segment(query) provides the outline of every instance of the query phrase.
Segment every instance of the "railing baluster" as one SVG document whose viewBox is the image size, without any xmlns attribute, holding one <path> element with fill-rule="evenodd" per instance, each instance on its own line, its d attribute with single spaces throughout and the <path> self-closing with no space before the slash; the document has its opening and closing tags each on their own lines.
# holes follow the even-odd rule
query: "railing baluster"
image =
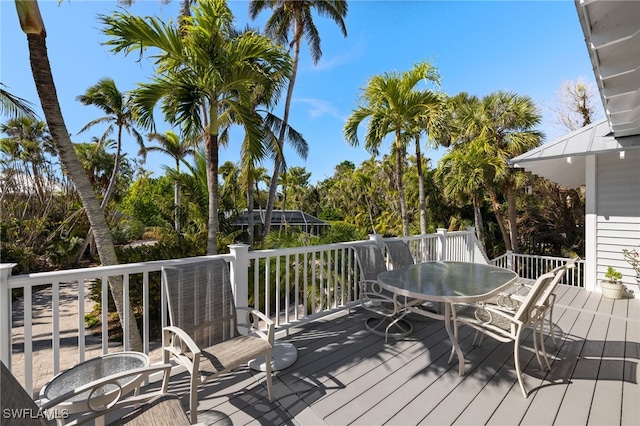
<svg viewBox="0 0 640 426">
<path fill-rule="evenodd" d="M 32 309 L 32 287 L 29 286 L 24 289 L 23 301 L 24 311 L 23 321 L 24 327 L 23 337 L 24 341 L 25 375 L 25 389 L 29 395 L 33 395 L 33 355 L 32 346 L 33 342 L 32 329 L 32 318 L 33 314 Z M 52 309 L 58 309 L 59 305 L 57 305 Z"/>
<path fill-rule="evenodd" d="M 149 332 L 150 327 L 149 320 L 149 272 L 145 271 L 143 274 L 143 284 L 142 282 L 143 290 L 143 349 L 144 353 L 149 353 L 150 349 Z"/>
<path fill-rule="evenodd" d="M 83 362 L 85 359 L 85 343 L 84 320 L 85 311 L 84 307 L 85 303 L 84 281 L 84 277 L 79 277 L 77 282 L 78 288 L 78 322 L 78 340 L 79 362 Z"/>
<path fill-rule="evenodd" d="M 130 350 L 130 344 L 129 339 L 130 335 L 129 330 L 130 323 L 130 319 L 128 314 L 131 310 L 130 306 L 129 289 L 129 275 L 125 273 L 122 278 L 123 278 L 123 298 L 124 322 L 121 317 L 121 324 L 123 324 L 123 344 L 125 352 Z"/>
<path fill-rule="evenodd" d="M 102 335 L 102 354 L 104 355 L 108 353 L 108 281 L 106 274 L 102 276 L 101 286 L 102 284 L 101 299 Z"/>
<path fill-rule="evenodd" d="M 53 282 L 51 290 L 52 292 L 52 345 L 53 359 L 52 357 L 53 364 L 52 366 L 54 375 L 58 374 L 60 370 L 60 321 L 59 308 L 60 304 L 59 297 L 59 282 Z"/>
</svg>

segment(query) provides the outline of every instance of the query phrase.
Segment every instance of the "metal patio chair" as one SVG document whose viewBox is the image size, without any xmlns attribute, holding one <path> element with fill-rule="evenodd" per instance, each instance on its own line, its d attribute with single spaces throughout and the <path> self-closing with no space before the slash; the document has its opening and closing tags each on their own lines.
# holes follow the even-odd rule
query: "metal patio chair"
<svg viewBox="0 0 640 426">
<path fill-rule="evenodd" d="M 0 410 L 3 426 L 48 426 L 47 416 L 58 416 L 58 424 L 76 425 L 83 424 L 117 410 L 134 407 L 134 410 L 119 418 L 109 425 L 135 425 L 146 426 L 150 424 L 163 424 L 180 426 L 191 424 L 183 410 L 178 396 L 155 391 L 143 394 L 126 395 L 118 391 L 120 383 L 133 377 L 140 381 L 156 372 L 164 372 L 164 380 L 167 381 L 171 365 L 153 365 L 105 377 L 75 389 L 40 406 L 31 398 L 4 364 L 0 362 L 0 382 L 2 387 L 0 391 Z M 73 416 L 66 421 L 63 410 L 56 410 L 57 404 L 79 398 L 88 398 L 90 410 Z"/>
<path fill-rule="evenodd" d="M 360 287 L 359 298 L 361 306 L 371 312 L 375 313 L 378 317 L 372 317 L 365 320 L 365 327 L 371 333 L 385 337 L 386 343 L 389 335 L 397 339 L 408 336 L 413 330 L 411 323 L 403 319 L 405 302 L 395 294 L 383 289 L 377 281 L 378 274 L 387 270 L 384 258 L 380 248 L 374 241 L 352 245 L 359 272 L 359 283 Z"/>
<path fill-rule="evenodd" d="M 573 267 L 573 263 L 569 263 L 539 277 L 528 293 L 515 309 L 495 303 L 481 302 L 463 306 L 459 309 L 452 310 L 452 318 L 454 325 L 454 332 L 457 339 L 458 329 L 461 324 L 470 326 L 476 330 L 501 342 L 513 342 L 515 367 L 520 388 L 524 397 L 528 396 L 522 379 L 520 365 L 520 340 L 522 332 L 528 325 L 533 325 L 533 343 L 535 356 L 542 369 L 550 369 L 542 336 L 540 325 L 550 307 L 549 299 L 567 269 Z M 540 351 L 544 357 L 545 365 L 541 362 Z M 454 354 L 453 349 L 449 361 L 450 363 Z M 473 339 L 475 344 L 477 339 Z"/>
<path fill-rule="evenodd" d="M 388 255 L 391 263 L 394 269 L 397 269 L 415 264 L 414 259 L 409 246 L 405 241 L 401 240 L 384 240 L 383 243 L 386 246 Z"/>
<path fill-rule="evenodd" d="M 193 423 L 197 422 L 197 394 L 199 385 L 220 375 L 238 367 L 264 354 L 266 360 L 270 360 L 274 338 L 274 323 L 260 311 L 250 308 L 236 307 L 229 276 L 229 270 L 225 260 L 218 258 L 174 266 L 163 267 L 162 274 L 167 297 L 171 325 L 163 329 L 163 362 L 169 362 L 170 356 L 179 364 L 185 366 L 190 375 L 190 418 Z M 273 401 L 271 362 L 266 362 L 266 378 L 269 401 Z M 245 312 L 244 323 L 238 323 L 237 316 L 240 310 Z M 238 327 L 247 329 L 247 334 L 241 334 Z"/>
</svg>

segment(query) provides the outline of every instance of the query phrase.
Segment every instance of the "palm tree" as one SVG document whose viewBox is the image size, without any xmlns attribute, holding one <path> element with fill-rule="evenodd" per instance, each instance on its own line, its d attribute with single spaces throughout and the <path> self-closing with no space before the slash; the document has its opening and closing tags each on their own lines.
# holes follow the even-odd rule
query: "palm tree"
<svg viewBox="0 0 640 426">
<path fill-rule="evenodd" d="M 391 133 L 395 134 L 391 149 L 395 157 L 395 182 L 400 206 L 404 235 L 409 235 L 409 218 L 402 179 L 407 145 L 409 141 L 421 133 L 418 126 L 426 126 L 438 112 L 440 102 L 438 97 L 428 90 L 419 91 L 414 88 L 417 84 L 425 79 L 437 80 L 437 75 L 429 64 L 419 63 L 405 73 L 390 72 L 372 77 L 361 95 L 361 101 L 364 105 L 354 110 L 344 126 L 344 136 L 353 147 L 359 144 L 357 132 L 359 126 L 365 119 L 369 119 L 365 137 L 365 148 L 376 156 L 384 138 Z M 418 137 L 417 142 L 417 157 L 420 155 Z M 426 229 L 426 218 L 423 225 Z"/>
<path fill-rule="evenodd" d="M 294 50 L 291 76 L 290 77 L 284 109 L 283 122 L 277 141 L 280 153 L 282 152 L 285 136 L 285 132 L 289 122 L 289 115 L 294 86 L 296 81 L 300 50 L 303 38 L 308 40 L 313 62 L 317 64 L 322 55 L 318 30 L 313 21 L 312 10 L 315 9 L 319 15 L 328 17 L 338 24 L 344 36 L 348 36 L 344 22 L 348 9 L 347 2 L 339 0 L 251 0 L 249 7 L 250 18 L 255 19 L 264 9 L 271 9 L 273 13 L 266 23 L 265 28 L 266 33 L 283 44 L 287 44 L 290 31 L 294 35 L 289 45 Z M 264 235 L 269 233 L 271 219 L 275 201 L 278 176 L 282 169 L 283 158 L 277 155 L 274 160 L 274 168 L 269 189 L 269 195 L 266 209 Z"/>
<path fill-rule="evenodd" d="M 24 115 L 18 118 L 12 119 L 5 124 L 0 125 L 0 132 L 5 134 L 9 137 L 0 139 L 0 152 L 7 153 L 16 163 L 21 170 L 17 172 L 23 175 L 24 185 L 23 190 L 33 188 L 38 197 L 40 203 L 44 203 L 46 182 L 41 169 L 47 161 L 44 154 L 55 155 L 55 150 L 52 139 L 45 122 L 38 121 L 28 116 Z"/>
<path fill-rule="evenodd" d="M 485 144 L 480 140 L 475 140 L 466 144 L 453 147 L 439 162 L 436 177 L 444 183 L 443 187 L 444 195 L 451 200 L 464 202 L 471 199 L 474 215 L 474 220 L 478 241 L 485 252 L 485 237 L 484 226 L 481 213 L 481 203 L 485 188 L 491 186 L 494 174 L 502 169 L 502 163 L 499 158 L 484 152 Z"/>
<path fill-rule="evenodd" d="M 140 147 L 144 147 L 142 137 L 134 126 L 136 122 L 131 104 L 131 99 L 123 93 L 119 91 L 113 79 L 109 78 L 104 78 L 95 85 L 88 88 L 84 94 L 75 98 L 84 105 L 92 105 L 103 111 L 106 115 L 95 119 L 86 124 L 78 133 L 82 133 L 99 124 L 108 123 L 106 130 L 98 140 L 98 146 L 102 145 L 113 132 L 117 131 L 114 165 L 107 190 L 101 203 L 101 207 L 105 209 L 114 192 L 116 185 L 121 163 L 122 151 L 122 133 L 124 129 L 133 137 Z M 92 231 L 91 228 L 77 256 L 77 261 L 81 257 L 90 241 Z"/>
<path fill-rule="evenodd" d="M 99 18 L 105 26 L 103 32 L 113 38 L 106 43 L 111 46 L 113 52 L 127 52 L 158 48 L 156 74 L 150 83 L 141 84 L 136 91 L 136 102 L 142 119 L 149 128 L 153 128 L 153 110 L 160 101 L 165 118 L 171 125 L 182 125 L 185 136 L 203 136 L 208 166 L 208 179 L 209 211 L 207 254 L 215 254 L 217 250 L 217 233 L 219 228 L 218 209 L 218 155 L 220 130 L 235 122 L 241 123 L 247 135 L 254 139 L 260 139 L 261 117 L 250 107 L 254 87 L 277 84 L 290 73 L 291 65 L 288 55 L 265 37 L 250 31 L 233 37 L 233 16 L 225 1 L 221 0 L 199 1 L 192 9 L 193 17 L 180 28 L 163 22 L 153 17 L 142 18 L 126 13 L 117 13 Z"/>
<path fill-rule="evenodd" d="M 5 89 L 6 85 L 0 83 L 0 114 L 6 114 L 13 119 L 25 116 L 35 118 L 36 114 L 31 107 L 28 101 L 12 94 Z"/>
<path fill-rule="evenodd" d="M 37 1 L 15 0 L 16 7 L 22 30 L 27 36 L 31 67 L 35 84 L 48 127 L 65 170 L 76 188 L 94 233 L 98 254 L 103 265 L 113 265 L 118 263 L 111 232 L 108 226 L 103 210 L 78 158 L 73 147 L 59 104 L 55 85 L 47 52 L 46 39 L 46 32 Z M 122 280 L 112 279 L 109 283 L 112 295 L 120 318 L 128 317 L 129 346 L 131 350 L 142 350 L 142 343 L 139 331 L 131 307 L 126 313 L 124 309 Z"/>
<path fill-rule="evenodd" d="M 152 151 L 164 153 L 172 157 L 175 161 L 175 171 L 178 176 L 180 173 L 180 162 L 184 163 L 187 156 L 195 154 L 195 144 L 193 139 L 181 138 L 174 131 L 167 131 L 163 134 L 155 133 L 151 133 L 147 135 L 148 140 L 158 142 L 157 146 L 144 147 L 139 151 L 145 158 L 147 153 Z M 178 180 L 174 180 L 174 223 L 175 231 L 181 233 L 180 208 L 180 184 Z"/>
<path fill-rule="evenodd" d="M 518 95 L 514 93 L 498 91 L 486 96 L 479 102 L 472 102 L 459 110 L 460 132 L 460 139 L 468 141 L 478 139 L 486 145 L 483 150 L 487 155 L 492 156 L 501 160 L 501 170 L 497 172 L 494 179 L 498 187 L 506 196 L 508 209 L 509 239 L 505 241 L 506 249 L 518 252 L 516 196 L 516 189 L 521 187 L 525 181 L 524 174 L 509 167 L 508 160 L 540 145 L 544 134 L 534 129 L 541 121 L 541 115 L 530 97 Z M 500 204 L 496 195 L 490 192 L 495 212 L 499 212 Z"/>
</svg>

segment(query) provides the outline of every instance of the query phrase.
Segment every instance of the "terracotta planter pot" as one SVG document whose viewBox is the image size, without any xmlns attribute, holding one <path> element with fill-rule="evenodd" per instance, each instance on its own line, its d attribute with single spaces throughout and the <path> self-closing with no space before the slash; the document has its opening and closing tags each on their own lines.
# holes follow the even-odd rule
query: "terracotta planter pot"
<svg viewBox="0 0 640 426">
<path fill-rule="evenodd" d="M 602 281 L 601 284 L 602 292 L 603 296 L 608 298 L 615 299 L 621 299 L 623 292 L 623 285 L 620 283 L 612 283 L 608 281 Z"/>
</svg>

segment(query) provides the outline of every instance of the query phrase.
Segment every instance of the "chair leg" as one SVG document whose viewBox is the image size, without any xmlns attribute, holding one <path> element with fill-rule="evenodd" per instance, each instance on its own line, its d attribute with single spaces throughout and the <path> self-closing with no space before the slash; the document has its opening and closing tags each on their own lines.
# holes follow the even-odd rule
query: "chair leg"
<svg viewBox="0 0 640 426">
<path fill-rule="evenodd" d="M 549 309 L 549 333 L 552 339 L 554 346 L 557 350 L 558 344 L 556 339 L 554 326 L 553 319 L 553 309 L 555 300 L 552 300 L 552 302 Z M 555 298 L 555 294 L 552 294 L 551 297 Z"/>
<path fill-rule="evenodd" d="M 545 369 L 541 361 L 539 351 L 539 347 L 544 345 L 542 333 L 543 325 L 537 318 L 533 320 L 532 325 L 533 345 L 535 356 L 540 367 L 540 369 Z M 540 338 L 540 344 L 538 341 L 538 335 Z"/>
<path fill-rule="evenodd" d="M 272 364 L 271 366 L 272 355 L 271 357 L 272 351 L 268 350 L 265 355 L 266 365 L 266 376 L 267 386 L 269 401 L 273 403 L 274 397 L 273 391 L 272 376 Z"/>
<path fill-rule="evenodd" d="M 526 392 L 522 378 L 520 367 L 520 353 L 519 349 L 520 343 L 520 330 L 519 330 L 514 341 L 514 357 L 516 373 L 520 388 L 524 397 L 528 398 L 527 392 Z"/>
<path fill-rule="evenodd" d="M 198 381 L 197 376 L 198 372 L 197 370 L 192 372 L 191 378 L 190 389 L 190 420 L 191 424 L 197 424 L 197 401 L 198 385 Z"/>
<path fill-rule="evenodd" d="M 543 317 L 540 322 L 540 329 L 539 333 L 540 339 L 541 344 L 540 344 L 542 351 L 543 357 L 545 361 L 547 371 L 551 369 L 551 367 L 548 360 L 548 356 L 546 350 L 543 333 L 544 333 L 544 317 Z"/>
</svg>

